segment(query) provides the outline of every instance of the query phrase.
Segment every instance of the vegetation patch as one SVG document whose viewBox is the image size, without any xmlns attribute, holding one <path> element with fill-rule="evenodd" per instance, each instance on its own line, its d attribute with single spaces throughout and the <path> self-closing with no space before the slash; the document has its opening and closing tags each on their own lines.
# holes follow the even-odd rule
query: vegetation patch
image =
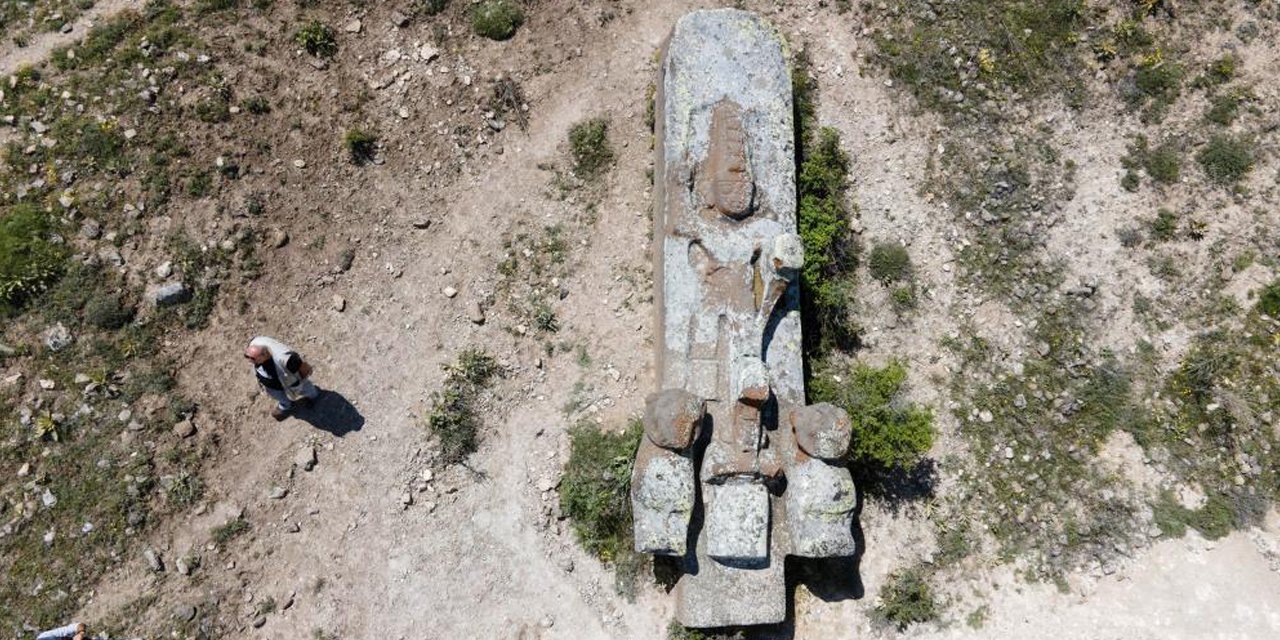
<svg viewBox="0 0 1280 640">
<path fill-rule="evenodd" d="M 360 167 L 373 161 L 376 155 L 378 139 L 375 133 L 358 128 L 354 128 L 347 131 L 343 139 L 344 145 L 351 162 Z"/>
<path fill-rule="evenodd" d="M 633 517 L 630 498 L 631 476 L 637 450 L 643 434 L 643 427 L 639 419 L 632 419 L 622 432 L 605 431 L 590 423 L 581 422 L 570 429 L 570 456 L 563 473 L 559 487 L 562 511 L 570 518 L 577 539 L 587 551 L 615 567 L 616 587 L 619 593 L 629 598 L 633 596 L 636 581 L 646 558 L 635 552 L 633 538 Z"/>
<path fill-rule="evenodd" d="M 55 227 L 50 215 L 31 205 L 18 205 L 11 208 L 0 217 L 0 312 L 13 313 L 21 305 L 46 288 L 63 272 L 67 250 L 65 246 L 53 243 L 52 236 Z"/>
<path fill-rule="evenodd" d="M 518 5 L 511 0 L 483 0 L 472 8 L 471 21 L 473 31 L 479 36 L 498 41 L 506 40 L 514 36 L 517 30 L 524 23 L 524 13 Z"/>
<path fill-rule="evenodd" d="M 1176 183 L 1180 177 L 1181 165 L 1181 151 L 1173 141 L 1165 142 L 1155 147 L 1151 147 L 1145 136 L 1137 136 L 1132 144 L 1128 146 L 1127 154 L 1121 161 L 1123 166 L 1131 171 L 1141 168 L 1155 183 L 1168 184 Z"/>
<path fill-rule="evenodd" d="M 432 433 L 437 436 L 441 448 L 440 461 L 446 465 L 461 463 L 478 448 L 482 422 L 479 414 L 481 395 L 500 372 L 497 362 L 489 355 L 478 349 L 467 349 L 460 353 L 455 362 L 444 367 L 446 374 L 442 389 L 433 395 L 433 407 L 427 418 L 427 425 Z"/>
<path fill-rule="evenodd" d="M 331 27 L 318 20 L 312 20 L 295 32 L 294 42 L 311 55 L 322 58 L 331 58 L 339 51 L 335 33 Z"/>
<path fill-rule="evenodd" d="M 926 577 L 926 572 L 918 567 L 893 573 L 881 587 L 874 616 L 883 623 L 895 627 L 900 631 L 905 631 L 910 625 L 936 620 L 940 613 L 940 607 Z"/>
<path fill-rule="evenodd" d="M 1239 181 L 1247 175 L 1254 165 L 1255 142 L 1245 135 L 1215 134 L 1206 146 L 1197 154 L 1196 158 L 1207 177 L 1212 181 L 1221 185 L 1231 185 Z"/>
<path fill-rule="evenodd" d="M 860 363 L 843 366 L 826 363 L 824 369 L 816 371 L 810 383 L 810 401 L 815 402 L 830 402 L 844 409 L 851 418 L 852 432 L 851 459 L 855 467 L 879 469 L 903 468 L 915 464 L 932 446 L 935 435 L 932 410 L 906 401 L 904 395 L 907 370 L 901 362 L 892 362 L 884 367 L 878 368 Z"/>
<path fill-rule="evenodd" d="M 910 280 L 913 271 L 910 256 L 905 247 L 896 243 L 883 242 L 875 244 L 869 254 L 868 267 L 872 278 L 884 285 Z"/>
<path fill-rule="evenodd" d="M 569 131 L 569 144 L 574 173 L 581 178 L 589 181 L 599 178 L 611 167 L 615 156 L 608 138 L 608 121 L 603 118 L 594 118 L 574 124 Z"/>
<path fill-rule="evenodd" d="M 841 148 L 838 131 L 825 127 L 819 131 L 812 145 L 806 145 L 799 167 L 797 190 L 797 225 L 805 251 L 805 262 L 802 269 L 801 287 L 805 319 L 810 323 L 805 328 L 805 337 L 811 346 L 810 353 L 819 353 L 831 348 L 848 348 L 856 342 L 858 330 L 852 321 L 853 289 L 856 283 L 857 247 L 851 226 L 851 213 L 846 197 L 849 158 Z"/>
</svg>

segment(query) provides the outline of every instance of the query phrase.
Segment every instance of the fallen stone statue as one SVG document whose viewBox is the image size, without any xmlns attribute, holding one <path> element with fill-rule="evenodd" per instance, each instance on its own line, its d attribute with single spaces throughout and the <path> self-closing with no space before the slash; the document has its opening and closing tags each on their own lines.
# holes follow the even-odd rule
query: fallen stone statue
<svg viewBox="0 0 1280 640">
<path fill-rule="evenodd" d="M 796 227 L 796 209 L 792 89 L 784 42 L 775 29 L 753 13 L 725 9 L 693 12 L 679 20 L 665 45 L 656 99 L 655 277 L 660 331 L 657 352 L 659 390 L 647 399 L 643 437 L 631 480 L 636 550 L 681 558 L 683 572 L 676 587 L 678 622 L 692 628 L 780 623 L 787 615 L 784 556 L 835 557 L 855 555 L 852 523 L 856 499 L 852 477 L 842 462 L 850 444 L 850 425 L 846 413 L 830 404 L 805 405 L 798 278 L 805 254 Z"/>
</svg>

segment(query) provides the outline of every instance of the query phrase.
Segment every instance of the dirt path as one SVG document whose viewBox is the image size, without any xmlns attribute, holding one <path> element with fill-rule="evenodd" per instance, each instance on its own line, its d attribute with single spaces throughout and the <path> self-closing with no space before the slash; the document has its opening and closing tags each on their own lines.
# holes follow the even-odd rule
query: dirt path
<svg viewBox="0 0 1280 640">
<path fill-rule="evenodd" d="M 144 2 L 140 0 L 97 0 L 93 6 L 74 20 L 72 30 L 65 33 L 58 31 L 44 32 L 33 35 L 26 47 L 19 47 L 9 39 L 0 44 L 0 72 L 7 76 L 15 72 L 23 66 L 32 65 L 48 58 L 55 48 L 69 45 L 83 38 L 92 27 L 103 18 L 111 16 L 125 8 L 140 8 Z"/>
</svg>

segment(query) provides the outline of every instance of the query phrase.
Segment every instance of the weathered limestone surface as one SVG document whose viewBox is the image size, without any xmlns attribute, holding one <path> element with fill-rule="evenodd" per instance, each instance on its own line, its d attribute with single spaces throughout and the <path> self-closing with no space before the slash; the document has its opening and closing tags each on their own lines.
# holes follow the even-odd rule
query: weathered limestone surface
<svg viewBox="0 0 1280 640">
<path fill-rule="evenodd" d="M 849 443 L 849 419 L 833 405 L 805 407 L 798 282 L 805 255 L 796 230 L 792 92 L 786 46 L 777 31 L 753 13 L 729 9 L 692 12 L 677 23 L 666 46 L 658 85 L 656 123 L 658 161 L 655 176 L 655 275 L 660 334 L 656 355 L 660 392 L 649 400 L 632 485 L 637 550 L 682 557 L 683 573 L 677 586 L 677 619 L 687 627 L 715 627 L 783 622 L 787 608 L 783 558 L 788 554 L 813 557 L 853 554 L 852 521 L 856 497 L 849 472 L 841 464 Z"/>
</svg>

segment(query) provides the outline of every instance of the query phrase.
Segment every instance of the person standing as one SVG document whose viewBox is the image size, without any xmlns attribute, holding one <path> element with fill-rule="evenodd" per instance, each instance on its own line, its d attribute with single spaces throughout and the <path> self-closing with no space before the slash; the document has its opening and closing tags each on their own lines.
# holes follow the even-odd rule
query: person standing
<svg viewBox="0 0 1280 640">
<path fill-rule="evenodd" d="M 257 380 L 267 394 L 278 403 L 269 414 L 278 421 L 284 420 L 293 410 L 295 403 L 308 404 L 318 396 L 319 392 L 309 379 L 313 368 L 296 352 L 285 344 L 268 337 L 261 336 L 252 338 L 243 355 L 253 363 Z"/>
</svg>

